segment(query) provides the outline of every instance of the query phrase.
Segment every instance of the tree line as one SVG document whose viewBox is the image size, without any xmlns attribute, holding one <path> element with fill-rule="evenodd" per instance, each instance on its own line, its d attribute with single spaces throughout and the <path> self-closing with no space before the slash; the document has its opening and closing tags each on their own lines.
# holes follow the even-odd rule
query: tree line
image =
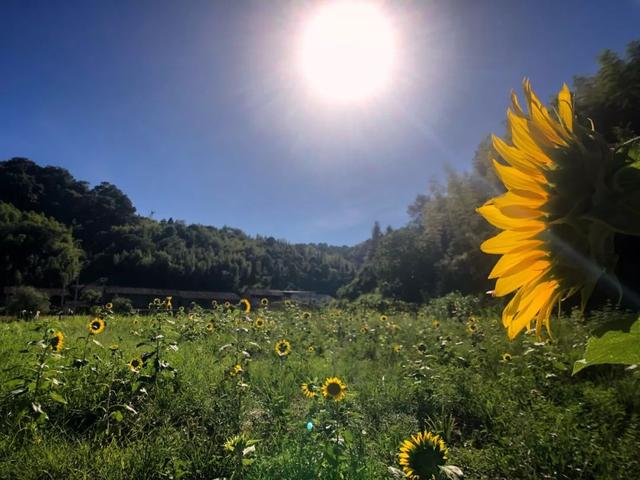
<svg viewBox="0 0 640 480">
<path fill-rule="evenodd" d="M 92 188 L 85 182 L 78 181 L 65 169 L 51 166 L 43 167 L 26 158 L 14 158 L 0 163 L 0 250 L 1 254 L 0 286 L 15 285 L 31 285 L 39 287 L 61 287 L 73 282 L 163 288 L 235 291 L 248 287 L 286 289 L 306 289 L 331 294 L 354 277 L 361 256 L 357 247 L 337 247 L 324 244 L 293 244 L 270 237 L 251 237 L 236 228 L 189 224 L 171 219 L 158 221 L 138 215 L 130 199 L 113 184 L 102 183 Z"/>
<path fill-rule="evenodd" d="M 404 301 L 420 302 L 449 292 L 480 293 L 492 287 L 486 277 L 496 259 L 479 252 L 480 242 L 496 233 L 474 210 L 487 199 L 501 192 L 503 188 L 493 172 L 490 160 L 496 156 L 487 137 L 479 146 L 469 172 L 448 171 L 443 182 L 435 182 L 408 207 L 409 221 L 404 227 L 384 230 L 376 223 L 368 240 L 352 247 L 340 247 L 323 244 L 293 244 L 270 237 L 250 237 L 237 228 L 189 224 L 171 219 L 158 221 L 138 214 L 130 199 L 114 185 L 105 182 L 93 187 L 76 179 L 64 168 L 38 165 L 29 159 L 15 158 L 0 163 L 0 285 L 64 286 L 73 281 L 129 286 L 226 291 L 241 291 L 247 287 L 312 290 L 352 299 L 369 292 Z M 631 42 L 624 57 L 607 50 L 599 58 L 600 68 L 594 76 L 574 77 L 573 86 L 577 112 L 614 144 L 640 135 L 640 42 Z M 618 266 L 618 274 L 624 283 L 637 291 L 640 286 L 636 269 L 640 262 L 640 246 L 637 238 L 618 235 L 616 249 L 627 260 Z"/>
</svg>

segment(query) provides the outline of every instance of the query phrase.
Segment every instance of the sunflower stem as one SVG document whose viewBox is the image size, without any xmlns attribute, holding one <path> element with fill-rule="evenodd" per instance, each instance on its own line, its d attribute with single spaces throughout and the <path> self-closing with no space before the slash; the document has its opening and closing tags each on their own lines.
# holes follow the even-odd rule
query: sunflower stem
<svg viewBox="0 0 640 480">
<path fill-rule="evenodd" d="M 82 366 L 84 366 L 86 362 L 86 357 L 88 346 L 90 335 L 91 334 L 87 333 L 83 350 L 83 357 Z"/>
<path fill-rule="evenodd" d="M 639 136 L 633 137 L 632 138 L 618 144 L 614 145 L 614 150 L 616 150 L 622 147 L 629 145 L 638 141 L 640 141 L 640 134 Z"/>
</svg>

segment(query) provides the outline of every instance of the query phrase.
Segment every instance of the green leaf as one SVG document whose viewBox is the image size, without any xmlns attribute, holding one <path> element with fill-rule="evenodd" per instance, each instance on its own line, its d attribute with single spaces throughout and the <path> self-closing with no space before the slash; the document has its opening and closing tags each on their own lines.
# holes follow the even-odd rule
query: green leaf
<svg viewBox="0 0 640 480">
<path fill-rule="evenodd" d="M 124 417 L 121 411 L 117 410 L 112 412 L 111 411 L 111 416 L 114 420 L 114 421 L 118 422 L 118 423 L 123 421 Z"/>
<path fill-rule="evenodd" d="M 10 395 L 14 396 L 18 396 L 28 392 L 28 389 L 25 387 L 21 387 L 16 389 L 15 389 L 10 392 Z"/>
<path fill-rule="evenodd" d="M 51 391 L 50 394 L 50 398 L 56 402 L 66 405 L 67 403 L 66 399 L 60 394 L 54 391 Z"/>
<path fill-rule="evenodd" d="M 573 370 L 573 375 L 585 368 L 592 365 L 607 364 L 623 364 L 627 365 L 636 364 L 640 364 L 640 317 L 631 327 L 628 332 L 618 330 L 614 331 L 612 330 L 607 332 L 600 337 L 593 337 L 588 340 L 584 356 L 584 358 L 575 362 Z"/>
</svg>

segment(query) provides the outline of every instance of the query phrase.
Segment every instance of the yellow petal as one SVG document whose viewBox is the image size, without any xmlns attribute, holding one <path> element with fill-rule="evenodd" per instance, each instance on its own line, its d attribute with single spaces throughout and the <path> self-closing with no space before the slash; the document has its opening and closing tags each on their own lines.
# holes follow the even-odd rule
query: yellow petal
<svg viewBox="0 0 640 480">
<path fill-rule="evenodd" d="M 512 142 L 517 148 L 538 159 L 542 159 L 549 158 L 538 144 L 538 138 L 530 132 L 529 121 L 525 118 L 519 117 L 509 110 L 507 113 L 508 121 L 511 128 Z"/>
<path fill-rule="evenodd" d="M 535 219 L 540 218 L 544 213 L 539 210 L 520 205 L 506 205 L 499 207 L 497 203 L 493 203 L 505 216 L 518 219 Z"/>
<path fill-rule="evenodd" d="M 539 229 L 535 229 L 526 231 L 518 231 L 506 230 L 491 238 L 483 242 L 480 247 L 484 253 L 493 254 L 507 254 L 523 246 L 531 246 L 533 242 L 541 242 L 534 237 L 545 228 L 543 224 Z"/>
<path fill-rule="evenodd" d="M 551 337 L 551 331 L 549 322 L 552 310 L 554 306 L 560 297 L 561 293 L 556 291 L 550 298 L 545 306 L 543 306 L 538 314 L 536 321 L 536 335 L 539 337 L 541 333 L 541 328 L 543 324 Z M 557 289 L 557 283 L 556 286 Z"/>
<path fill-rule="evenodd" d="M 516 93 L 513 89 L 511 92 L 511 99 L 512 107 L 511 107 L 515 114 L 520 115 L 518 116 L 524 117 L 526 116 L 523 110 L 519 104 L 518 98 Z"/>
<path fill-rule="evenodd" d="M 503 230 L 528 231 L 544 229 L 545 227 L 545 223 L 539 220 L 521 219 L 516 219 L 505 216 L 490 200 L 481 207 L 475 210 L 481 215 L 491 224 Z"/>
<path fill-rule="evenodd" d="M 540 169 L 541 167 L 552 163 L 550 158 L 545 154 L 534 156 L 530 155 L 526 152 L 508 144 L 497 136 L 493 135 L 492 140 L 493 147 L 503 160 L 512 166 L 522 171 L 532 175 L 539 176 L 541 175 Z"/>
<path fill-rule="evenodd" d="M 493 199 L 494 205 L 504 213 L 505 213 L 504 209 L 511 206 L 519 206 L 533 209 L 537 209 L 546 203 L 547 199 L 539 195 L 529 195 L 527 191 L 517 190 L 511 190 L 500 196 Z M 543 212 L 538 212 L 540 216 Z"/>
<path fill-rule="evenodd" d="M 573 131 L 573 108 L 571 92 L 566 84 L 563 84 L 563 86 L 559 93 L 557 98 L 558 102 L 559 114 L 565 127 L 571 132 Z"/>
<path fill-rule="evenodd" d="M 538 313 L 548 302 L 555 290 L 556 282 L 550 281 L 537 284 L 529 289 L 525 295 L 521 299 L 518 312 L 513 318 L 508 327 L 508 336 L 512 339 L 523 329 L 530 324 L 532 320 Z"/>
<path fill-rule="evenodd" d="M 542 183 L 545 183 L 544 178 L 537 178 L 527 174 L 513 167 L 509 167 L 501 164 L 493 159 L 494 167 L 499 177 L 510 191 L 512 189 L 531 191 L 544 195 L 546 194 L 544 189 L 542 187 Z"/>
<path fill-rule="evenodd" d="M 531 120 L 529 127 L 531 131 L 535 131 L 540 135 L 536 138 L 541 138 L 544 143 L 550 146 L 555 146 L 557 145 L 566 146 L 566 142 L 559 133 L 561 130 L 561 126 L 551 118 L 546 107 L 540 101 L 532 90 L 529 80 L 525 80 L 523 87 L 528 104 Z"/>
<path fill-rule="evenodd" d="M 528 269 L 518 272 L 512 275 L 501 277 L 497 280 L 494 291 L 494 295 L 498 297 L 504 296 L 510 293 L 540 277 L 550 268 L 550 262 L 547 260 L 538 260 L 533 262 Z"/>
<path fill-rule="evenodd" d="M 532 265 L 536 261 L 546 256 L 545 252 L 541 250 L 532 250 L 534 251 L 503 255 L 493 268 L 489 275 L 489 279 L 497 278 L 501 276 L 509 276 L 521 270 L 526 269 Z"/>
<path fill-rule="evenodd" d="M 502 322 L 504 327 L 508 327 L 511 323 L 513 317 L 517 312 L 520 301 L 522 297 L 525 292 L 525 288 L 520 288 L 518 291 L 503 310 L 502 318 Z"/>
</svg>

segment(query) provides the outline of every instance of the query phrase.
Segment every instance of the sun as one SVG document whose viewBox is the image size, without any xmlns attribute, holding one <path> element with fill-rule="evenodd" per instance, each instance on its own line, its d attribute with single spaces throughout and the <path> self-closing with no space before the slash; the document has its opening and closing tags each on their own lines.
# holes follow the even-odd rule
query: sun
<svg viewBox="0 0 640 480">
<path fill-rule="evenodd" d="M 385 90 L 391 79 L 395 61 L 395 40 L 390 19 L 377 3 L 361 1 L 347 1 L 341 0 L 322 5 L 309 19 L 304 26 L 298 54 L 298 62 L 301 73 L 310 90 L 320 98 L 338 104 L 362 102 L 378 95 Z"/>
</svg>

